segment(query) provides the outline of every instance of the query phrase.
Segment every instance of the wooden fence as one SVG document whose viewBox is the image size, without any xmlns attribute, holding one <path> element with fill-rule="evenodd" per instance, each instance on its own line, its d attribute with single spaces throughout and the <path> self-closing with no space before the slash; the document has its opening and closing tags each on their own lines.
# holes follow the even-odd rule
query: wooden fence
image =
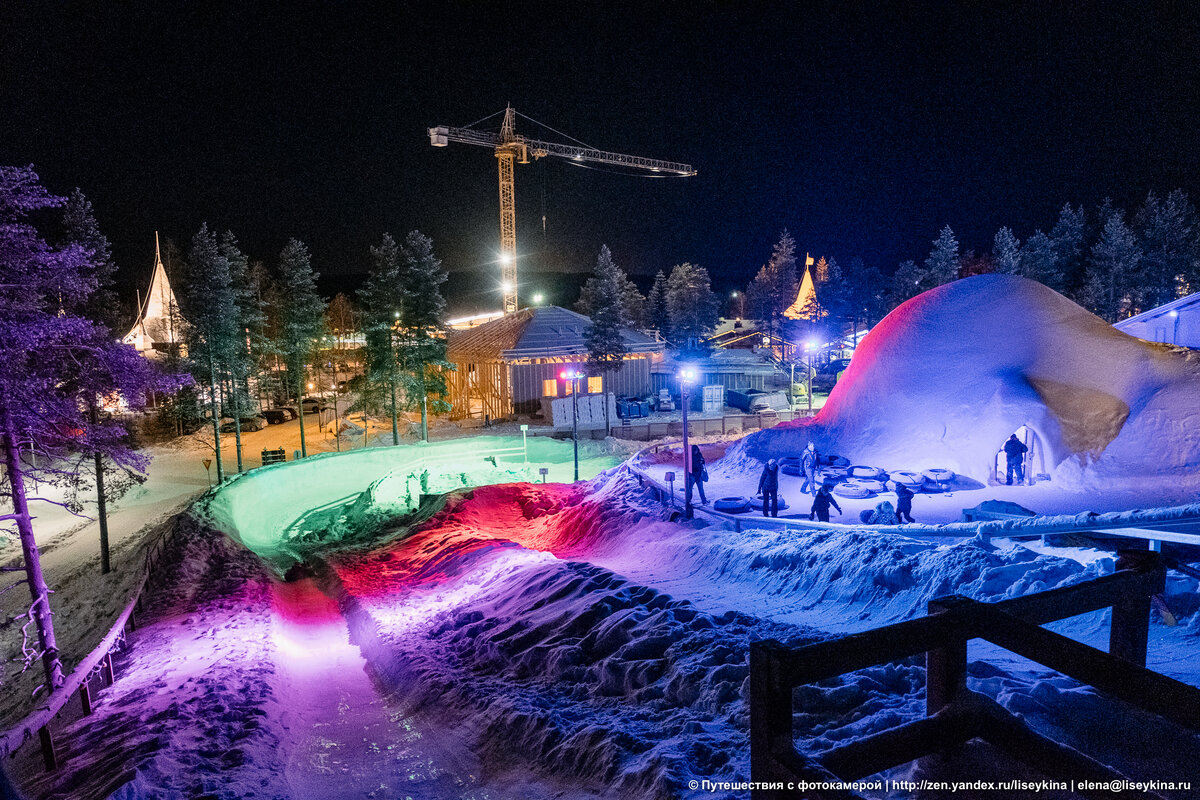
<svg viewBox="0 0 1200 800">
<path fill-rule="evenodd" d="M 0 733 L 0 757 L 10 756 L 36 735 L 39 740 L 44 762 L 48 771 L 58 767 L 50 725 L 74 697 L 78 696 L 83 715 L 92 714 L 91 696 L 94 680 L 99 679 L 101 688 L 112 685 L 115 679 L 113 654 L 124 647 L 127 634 L 135 628 L 135 612 L 141 612 L 142 596 L 158 565 L 174 526 L 168 525 L 147 548 L 141 576 L 132 595 L 107 633 L 93 650 L 79 662 L 62 684 L 48 695 L 42 705 L 16 725 Z"/>
<path fill-rule="evenodd" d="M 1164 589 L 1165 570 L 1157 553 L 1150 551 L 1122 551 L 1114 574 L 1079 584 L 987 605 L 958 595 L 931 600 L 928 616 L 800 648 L 789 648 L 771 640 L 755 643 L 750 653 L 751 781 L 771 785 L 805 782 L 811 785 L 855 781 L 978 737 L 1048 776 L 1068 775 L 1077 780 L 1106 781 L 1123 778 L 1118 772 L 1069 747 L 1037 734 L 996 702 L 966 687 L 967 641 L 982 638 L 1132 704 L 1190 728 L 1200 730 L 1200 690 L 1145 668 L 1151 597 Z M 792 724 L 794 687 L 923 653 L 926 659 L 926 717 L 811 757 L 795 749 Z M 1112 607 L 1109 653 L 1039 627 L 1048 622 Z M 844 789 L 814 789 L 803 795 L 816 800 L 850 800 L 859 796 Z M 754 800 L 797 797 L 796 793 L 766 788 L 754 790 Z M 1079 791 L 1085 797 L 1108 797 L 1109 791 Z"/>
<path fill-rule="evenodd" d="M 689 414 L 689 434 L 696 437 L 714 435 L 724 435 L 769 428 L 779 423 L 809 416 L 805 410 L 765 412 L 755 414 L 735 414 L 709 417 Z M 636 441 L 648 441 L 668 436 L 682 435 L 682 420 L 658 420 L 651 418 L 623 419 L 617 424 L 612 425 L 611 436 Z M 580 431 L 581 436 L 589 434 L 596 438 L 604 438 L 603 429 L 589 432 Z"/>
</svg>

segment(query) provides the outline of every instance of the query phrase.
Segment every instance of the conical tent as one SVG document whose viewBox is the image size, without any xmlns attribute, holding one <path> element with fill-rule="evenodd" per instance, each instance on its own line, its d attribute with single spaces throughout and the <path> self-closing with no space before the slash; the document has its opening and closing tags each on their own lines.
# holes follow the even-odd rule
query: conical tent
<svg viewBox="0 0 1200 800">
<path fill-rule="evenodd" d="M 140 353 L 166 349 L 175 345 L 182 339 L 178 307 L 161 258 L 157 231 L 155 261 L 149 289 L 141 299 L 137 318 L 130 331 L 122 338 L 124 343 L 133 345 Z"/>
<path fill-rule="evenodd" d="M 807 265 L 795 301 L 784 313 L 785 318 L 796 320 L 801 319 L 808 319 L 812 316 L 808 309 L 815 299 L 815 289 L 810 269 Z"/>
</svg>

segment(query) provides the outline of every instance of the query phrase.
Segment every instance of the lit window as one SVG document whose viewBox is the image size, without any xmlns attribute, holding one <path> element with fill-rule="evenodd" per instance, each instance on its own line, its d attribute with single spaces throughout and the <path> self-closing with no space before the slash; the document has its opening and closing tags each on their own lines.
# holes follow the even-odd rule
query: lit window
<svg viewBox="0 0 1200 800">
<path fill-rule="evenodd" d="M 557 379 L 547 379 L 543 381 L 543 396 L 550 397 L 557 397 Z"/>
<path fill-rule="evenodd" d="M 594 393 L 599 393 L 603 391 L 602 378 L 598 376 L 596 377 L 589 377 L 587 384 L 587 391 L 589 394 Z"/>
</svg>

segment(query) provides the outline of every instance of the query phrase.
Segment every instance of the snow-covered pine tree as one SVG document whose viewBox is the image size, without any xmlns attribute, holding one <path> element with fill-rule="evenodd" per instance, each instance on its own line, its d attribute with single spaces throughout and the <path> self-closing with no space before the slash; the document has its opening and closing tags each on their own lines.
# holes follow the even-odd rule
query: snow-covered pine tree
<svg viewBox="0 0 1200 800">
<path fill-rule="evenodd" d="M 1062 276 L 1062 285 L 1050 287 L 1072 297 L 1079 296 L 1088 266 L 1087 229 L 1087 220 L 1082 204 L 1077 209 L 1066 203 L 1060 211 L 1059 217 L 1050 234 L 1057 270 Z"/>
<path fill-rule="evenodd" d="M 80 245 L 90 253 L 87 277 L 96 286 L 87 298 L 85 307 L 67 310 L 101 323 L 111 330 L 117 330 L 121 315 L 119 299 L 113 288 L 116 265 L 112 257 L 110 242 L 102 232 L 95 216 L 92 204 L 80 189 L 76 188 L 69 196 L 63 209 L 64 241 Z"/>
<path fill-rule="evenodd" d="M 1134 233 L 1125 222 L 1124 212 L 1118 211 L 1110 217 L 1091 253 L 1082 293 L 1086 306 L 1107 321 L 1115 322 L 1137 311 L 1141 292 L 1140 268 L 1143 258 L 1141 248 Z"/>
<path fill-rule="evenodd" d="M 1000 228 L 994 236 L 992 252 L 995 273 L 1018 275 L 1022 273 L 1020 242 L 1009 227 L 1005 226 Z"/>
<path fill-rule="evenodd" d="M 316 291 L 316 274 L 312 268 L 308 248 L 295 238 L 289 240 L 281 251 L 278 277 L 281 305 L 280 309 L 281 335 L 279 346 L 286 366 L 288 380 L 299 399 L 303 398 L 306 382 L 307 368 L 314 354 L 323 326 L 324 302 Z M 299 412 L 302 456 L 307 456 L 306 439 L 304 428 L 304 403 L 299 402 Z"/>
<path fill-rule="evenodd" d="M 1152 308 L 1184 295 L 1188 288 L 1200 285 L 1200 225 L 1196 211 L 1182 190 L 1176 189 L 1161 200 L 1151 191 L 1134 218 L 1134 226 L 1144 251 L 1143 271 L 1144 283 L 1143 302 L 1144 308 Z"/>
<path fill-rule="evenodd" d="M 662 270 L 658 270 L 650 290 L 647 296 L 646 307 L 646 324 L 648 328 L 657 330 L 664 339 L 669 337 L 669 322 L 666 303 L 667 285 L 667 278 Z"/>
<path fill-rule="evenodd" d="M 256 409 L 250 398 L 249 387 L 250 378 L 254 370 L 255 356 L 251 348 L 252 339 L 260 332 L 265 310 L 259 305 L 258 294 L 251 282 L 249 259 L 240 249 L 235 234 L 227 230 L 221 235 L 218 246 L 220 254 L 228 264 L 235 317 L 232 324 L 231 337 L 227 355 L 227 383 L 223 391 L 226 400 L 227 412 L 234 419 L 235 444 L 238 473 L 244 472 L 241 432 L 241 419 L 253 413 Z"/>
<path fill-rule="evenodd" d="M 696 352 L 702 349 L 702 343 L 710 334 L 716 324 L 719 304 L 716 295 L 712 292 L 709 275 L 703 267 L 689 263 L 682 263 L 673 268 L 667 282 L 666 302 L 671 333 L 676 346 L 682 351 Z"/>
<path fill-rule="evenodd" d="M 783 314 L 795 300 L 798 288 L 797 266 L 795 252 L 795 241 L 785 229 L 774 247 L 771 258 L 757 273 L 748 290 L 748 299 L 755 317 L 762 321 L 770 333 L 777 334 L 782 329 Z"/>
<path fill-rule="evenodd" d="M 647 313 L 646 298 L 642 296 L 636 285 L 621 269 L 619 294 L 628 326 L 640 328 L 645 327 Z M 585 316 L 592 317 L 600 302 L 599 297 L 602 291 L 597 278 L 593 276 L 586 281 L 581 289 L 580 296 L 575 305 L 575 310 Z"/>
<path fill-rule="evenodd" d="M 899 265 L 892 277 L 889 293 L 891 306 L 895 307 L 924 291 L 924 286 L 927 282 L 927 275 L 925 269 L 912 260 L 906 260 Z"/>
<path fill-rule="evenodd" d="M 938 238 L 934 240 L 932 249 L 923 266 L 925 273 L 922 291 L 951 282 L 957 279 L 959 275 L 960 260 L 958 240 L 948 224 L 939 233 Z"/>
<path fill-rule="evenodd" d="M 603 378 L 604 393 L 608 393 L 608 377 L 620 370 L 626 350 L 622 330 L 628 323 L 628 317 L 622 298 L 622 290 L 625 276 L 613 261 L 609 248 L 605 244 L 600 250 L 594 275 L 595 287 L 594 306 L 590 316 L 591 322 L 586 335 L 589 371 Z M 604 402 L 606 435 L 611 432 L 611 422 L 609 418 L 608 403 Z"/>
<path fill-rule="evenodd" d="M 447 340 L 445 322 L 446 303 L 441 287 L 448 277 L 434 251 L 432 240 L 415 229 L 406 236 L 401 251 L 401 275 L 405 289 L 399 337 L 410 405 L 417 405 L 421 413 L 421 435 L 423 441 L 428 441 L 428 416 L 431 397 L 436 413 L 450 410 L 444 399 L 448 390 L 446 374 L 455 368 L 447 359 Z"/>
<path fill-rule="evenodd" d="M 385 405 L 391 414 L 393 446 L 399 444 L 397 392 L 400 381 L 395 339 L 401 315 L 405 305 L 405 292 L 401 277 L 401 250 L 392 237 L 385 233 L 379 245 L 371 247 L 372 266 L 367 280 L 359 292 L 359 299 L 362 306 L 362 324 L 365 341 L 365 372 L 359 387 L 360 407 L 365 410 Z"/>
<path fill-rule="evenodd" d="M 108 328 L 65 310 L 87 308 L 97 268 L 90 261 L 92 253 L 76 245 L 52 248 L 29 220 L 63 204 L 63 199 L 46 193 L 32 167 L 0 167 L 0 453 L 5 465 L 0 487 L 12 500 L 13 511 L 0 517 L 0 521 L 15 525 L 20 540 L 31 603 L 27 616 L 36 626 L 38 642 L 23 649 L 25 668 L 41 660 L 50 689 L 62 685 L 63 675 L 52 620 L 48 588 L 43 575 L 29 507 L 28 480 L 64 487 L 69 508 L 79 509 L 78 492 L 83 485 L 76 460 L 98 453 L 110 464 L 136 473 L 144 470 L 146 458 L 133 450 L 121 422 L 92 415 L 87 398 L 107 397 L 117 392 L 135 407 L 141 403 L 151 374 L 144 360 L 131 347 L 115 342 Z"/>
<path fill-rule="evenodd" d="M 1059 292 L 1064 291 L 1064 278 L 1053 245 L 1053 240 L 1040 230 L 1036 230 L 1022 245 L 1018 262 L 1020 275 L 1039 282 Z"/>
<path fill-rule="evenodd" d="M 217 238 L 204 223 L 193 239 L 189 254 L 187 279 L 182 285 L 183 312 L 190 324 L 188 330 L 188 367 L 197 382 L 209 388 L 211 415 L 218 483 L 223 482 L 224 476 L 220 434 L 220 422 L 224 407 L 224 399 L 221 387 L 230 371 L 230 361 L 236 348 L 237 330 L 237 316 L 228 261 L 221 253 Z"/>
</svg>

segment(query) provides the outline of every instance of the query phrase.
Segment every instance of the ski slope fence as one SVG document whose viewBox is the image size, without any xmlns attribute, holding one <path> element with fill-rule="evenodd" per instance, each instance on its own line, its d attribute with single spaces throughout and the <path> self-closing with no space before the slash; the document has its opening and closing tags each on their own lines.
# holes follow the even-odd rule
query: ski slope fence
<svg viewBox="0 0 1200 800">
<path fill-rule="evenodd" d="M 773 800 L 797 796 L 784 788 L 805 785 L 804 796 L 818 800 L 851 800 L 860 796 L 843 786 L 978 737 L 1045 775 L 1070 775 L 1077 780 L 1114 781 L 1126 776 L 1074 749 L 1038 734 L 997 702 L 966 687 L 968 640 L 978 637 L 1192 730 L 1200 730 L 1200 690 L 1145 668 L 1151 597 L 1164 589 L 1166 571 L 1156 551 L 1123 551 L 1115 573 L 1078 584 L 990 604 L 955 595 L 929 601 L 928 616 L 798 648 L 767 640 L 752 644 L 750 663 L 751 784 L 753 800 Z M 797 687 L 924 653 L 926 664 L 926 717 L 847 743 L 814 757 L 797 752 L 793 738 L 793 691 Z M 1041 627 L 1046 623 L 1106 608 L 1113 609 L 1108 653 Z M 1080 792 L 1087 797 L 1107 797 L 1112 792 L 1107 788 Z"/>
<path fill-rule="evenodd" d="M 113 685 L 115 677 L 112 655 L 124 647 L 127 633 L 135 628 L 135 612 L 141 610 L 142 596 L 155 572 L 175 525 L 166 525 L 147 548 L 141 574 L 132 595 L 106 634 L 95 648 L 79 662 L 59 687 L 53 689 L 42 704 L 18 724 L 0 733 L 0 757 L 10 756 L 36 735 L 39 739 L 46 770 L 53 770 L 58 766 L 50 726 L 75 695 L 79 698 L 83 715 L 89 715 L 92 710 L 91 696 L 93 680 L 98 677 L 101 682 L 100 688 Z"/>
</svg>

